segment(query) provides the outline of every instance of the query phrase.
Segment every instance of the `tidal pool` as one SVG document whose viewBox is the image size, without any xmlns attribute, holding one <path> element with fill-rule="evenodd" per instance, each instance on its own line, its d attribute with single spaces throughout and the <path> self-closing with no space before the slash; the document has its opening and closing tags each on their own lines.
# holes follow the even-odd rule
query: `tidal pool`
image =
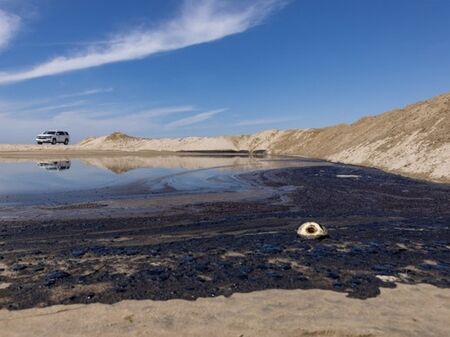
<svg viewBox="0 0 450 337">
<path fill-rule="evenodd" d="M 238 174 L 247 171 L 287 167 L 331 165 L 327 162 L 295 158 L 259 158 L 243 156 L 167 155 L 159 156 L 127 156 L 72 158 L 42 159 L 12 159 L 0 158 L 0 205 L 23 203 L 57 203 L 65 201 L 76 196 L 77 201 L 87 201 L 92 200 L 94 195 L 117 197 L 134 194 L 142 196 L 158 193 L 227 191 L 245 188 L 245 183 L 237 178 Z"/>
</svg>

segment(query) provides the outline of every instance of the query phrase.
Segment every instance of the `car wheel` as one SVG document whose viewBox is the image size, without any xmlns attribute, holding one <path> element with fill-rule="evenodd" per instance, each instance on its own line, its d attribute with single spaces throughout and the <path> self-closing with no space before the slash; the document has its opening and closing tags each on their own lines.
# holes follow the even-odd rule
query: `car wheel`
<svg viewBox="0 0 450 337">
<path fill-rule="evenodd" d="M 67 139 L 65 139 L 64 144 L 64 145 L 68 145 L 69 144 L 69 140 Z"/>
<path fill-rule="evenodd" d="M 37 142 L 38 145 L 42 145 L 42 142 Z"/>
<path fill-rule="evenodd" d="M 55 145 L 56 144 L 56 140 L 54 137 L 52 140 L 52 145 Z"/>
</svg>

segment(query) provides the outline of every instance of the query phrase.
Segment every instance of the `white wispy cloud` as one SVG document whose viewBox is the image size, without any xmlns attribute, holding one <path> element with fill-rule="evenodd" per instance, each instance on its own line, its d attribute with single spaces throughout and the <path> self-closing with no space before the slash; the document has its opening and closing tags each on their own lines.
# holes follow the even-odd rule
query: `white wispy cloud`
<svg viewBox="0 0 450 337">
<path fill-rule="evenodd" d="M 0 9 L 0 51 L 8 46 L 11 40 L 15 35 L 17 33 L 20 26 L 21 20 L 17 15 L 12 14 Z"/>
<path fill-rule="evenodd" d="M 87 90 L 80 92 L 74 93 L 61 95 L 56 98 L 70 98 L 84 96 L 90 96 L 99 94 L 104 93 L 109 93 L 114 91 L 114 89 L 112 88 L 97 88 L 93 89 Z"/>
<path fill-rule="evenodd" d="M 25 102 L 21 101 L 2 101 L 0 97 L 0 113 L 19 113 L 24 114 L 38 111 L 53 110 L 61 110 L 78 106 L 84 105 L 87 101 L 67 102 L 71 98 L 97 95 L 97 94 L 113 92 L 113 88 L 95 88 L 78 92 L 59 95 L 57 96 L 40 98 L 35 100 L 30 100 Z M 66 101 L 66 104 L 62 102 Z M 96 104 L 97 106 L 101 104 Z"/>
<path fill-rule="evenodd" d="M 187 126 L 205 121 L 226 110 L 227 109 L 216 109 L 218 110 L 214 110 L 206 112 L 196 114 L 192 116 L 176 120 L 165 125 L 169 128 L 174 128 Z"/>
<path fill-rule="evenodd" d="M 140 30 L 119 34 L 108 40 L 106 44 L 88 46 L 85 50 L 81 50 L 74 54 L 55 58 L 26 70 L 15 72 L 0 72 L 0 84 L 6 84 L 21 81 L 104 65 L 111 63 L 144 58 L 156 53 L 174 50 L 217 40 L 230 35 L 241 33 L 262 22 L 266 17 L 283 4 L 284 0 L 249 0 L 232 1 L 210 0 L 191 0 L 184 2 L 179 14 L 174 18 L 156 28 L 145 30 Z"/>
<path fill-rule="evenodd" d="M 50 105 L 38 107 L 29 108 L 24 110 L 19 110 L 17 111 L 23 114 L 28 114 L 40 112 L 50 112 L 56 110 L 64 110 L 70 108 L 78 107 L 86 104 L 88 102 L 86 101 L 74 101 L 76 102 L 71 102 L 62 104 L 54 105 Z"/>
</svg>

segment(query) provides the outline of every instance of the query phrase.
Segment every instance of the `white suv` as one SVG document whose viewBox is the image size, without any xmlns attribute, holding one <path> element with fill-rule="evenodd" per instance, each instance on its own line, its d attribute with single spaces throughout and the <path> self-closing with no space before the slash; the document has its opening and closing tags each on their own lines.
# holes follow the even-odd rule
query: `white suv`
<svg viewBox="0 0 450 337">
<path fill-rule="evenodd" d="M 68 132 L 64 131 L 45 131 L 37 136 L 36 139 L 37 144 L 50 143 L 54 145 L 58 143 L 62 143 L 66 145 L 68 145 L 70 140 L 70 137 Z"/>
</svg>

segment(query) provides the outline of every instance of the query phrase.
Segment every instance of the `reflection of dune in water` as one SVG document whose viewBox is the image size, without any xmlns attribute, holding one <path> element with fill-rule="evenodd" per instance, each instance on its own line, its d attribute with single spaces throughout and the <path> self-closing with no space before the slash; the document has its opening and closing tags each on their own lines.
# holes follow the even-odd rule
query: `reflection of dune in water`
<svg viewBox="0 0 450 337">
<path fill-rule="evenodd" d="M 290 157 L 260 157 L 244 156 L 222 155 L 168 155 L 123 155 L 106 156 L 102 155 L 98 156 L 85 156 L 81 157 L 75 156 L 36 157 L 18 158 L 0 158 L 0 164 L 8 164 L 34 162 L 37 164 L 48 161 L 68 161 L 77 159 L 84 164 L 113 172 L 119 174 L 142 168 L 162 168 L 192 170 L 207 169 L 211 168 L 242 171 L 261 169 L 272 169 L 290 167 L 294 166 L 299 167 L 332 165 L 332 163 L 324 161 L 309 159 L 305 159 Z"/>
<path fill-rule="evenodd" d="M 191 155 L 158 155 L 154 156 L 122 156 L 87 158 L 79 159 L 83 164 L 111 171 L 117 174 L 127 173 L 133 170 L 142 169 L 150 170 L 167 169 L 172 171 L 162 175 L 142 177 L 133 181 L 108 187 L 109 193 L 116 192 L 120 194 L 125 192 L 161 194 L 184 192 L 201 192 L 234 191 L 251 188 L 253 184 L 245 180 L 240 179 L 237 174 L 250 171 L 293 167 L 333 165 L 327 162 L 294 158 L 261 158 L 249 156 Z"/>
<path fill-rule="evenodd" d="M 23 158 L 19 159 L 11 158 L 0 158 L 0 203 L 28 204 L 45 203 L 49 204 L 65 202 L 82 203 L 109 198 L 118 198 L 180 193 L 231 192 L 260 189 L 260 184 L 239 175 L 245 172 L 290 167 L 298 167 L 316 165 L 332 165 L 331 163 L 297 158 L 260 158 L 244 156 L 181 155 L 169 155 L 91 156 L 71 158 L 70 171 L 68 161 L 61 161 L 59 156 L 48 160 L 43 157 Z M 41 168 L 39 166 L 51 169 L 51 173 Z M 38 193 L 46 197 L 35 197 Z M 58 164 L 62 162 L 67 165 Z"/>
<path fill-rule="evenodd" d="M 326 165 L 326 162 L 291 160 L 275 160 L 261 159 L 252 157 L 230 156 L 203 156 L 166 155 L 162 156 L 125 156 L 86 158 L 80 160 L 85 164 L 109 170 L 115 173 L 124 173 L 134 169 L 145 168 L 176 168 L 188 170 L 193 170 L 213 168 L 221 168 L 229 170 L 237 170 L 241 171 L 259 169 L 269 169 L 296 166 Z"/>
<path fill-rule="evenodd" d="M 226 166 L 249 166 L 253 167 L 258 164 L 254 158 L 246 157 L 220 157 L 192 156 L 178 156 L 167 155 L 163 156 L 123 156 L 107 157 L 85 158 L 80 160 L 85 164 L 109 170 L 115 173 L 124 173 L 135 169 L 144 168 L 177 168 L 189 170 L 205 169 L 206 168 Z"/>
</svg>

